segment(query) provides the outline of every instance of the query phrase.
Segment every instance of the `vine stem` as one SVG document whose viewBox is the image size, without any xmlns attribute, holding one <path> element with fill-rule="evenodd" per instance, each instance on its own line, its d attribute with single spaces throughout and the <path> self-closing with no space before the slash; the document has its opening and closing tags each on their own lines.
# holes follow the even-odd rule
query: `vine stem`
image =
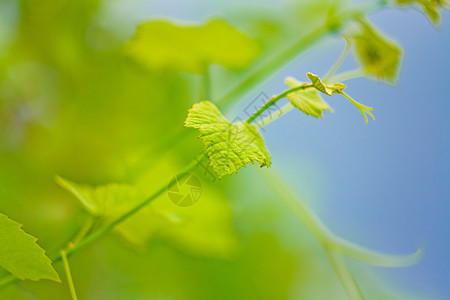
<svg viewBox="0 0 450 300">
<path fill-rule="evenodd" d="M 308 230 L 324 247 L 329 250 L 355 260 L 377 266 L 390 267 L 404 267 L 416 264 L 423 257 L 423 249 L 419 249 L 414 253 L 403 255 L 393 255 L 383 254 L 360 246 L 339 237 L 332 233 L 322 222 L 318 217 L 289 187 L 278 172 L 273 167 L 269 170 L 259 170 L 259 174 L 276 195 L 277 195 Z"/>
<path fill-rule="evenodd" d="M 403 267 L 410 266 L 417 263 L 423 257 L 423 250 L 419 249 L 416 253 L 405 255 L 390 255 L 384 254 L 356 245 L 333 234 L 321 221 L 317 216 L 289 187 L 278 172 L 272 167 L 271 170 L 258 171 L 259 174 L 269 187 L 289 209 L 322 246 L 328 252 L 333 254 L 327 254 L 330 259 L 335 271 L 351 299 L 364 299 L 357 283 L 353 276 L 340 255 L 359 261 L 373 265 L 389 267 Z"/>
<path fill-rule="evenodd" d="M 323 78 L 324 83 L 325 82 L 328 82 L 339 69 L 342 65 L 347 57 L 351 49 L 351 44 L 349 40 L 345 39 L 346 42 L 345 47 L 342 53 L 337 60 L 329 70 Z M 338 82 L 340 81 L 335 81 Z"/>
<path fill-rule="evenodd" d="M 344 72 L 331 77 L 330 81 L 337 82 L 341 82 L 357 78 L 364 77 L 366 76 L 366 72 L 360 68 L 356 69 Z"/>
<path fill-rule="evenodd" d="M 204 69 L 204 74 L 202 75 L 203 81 L 203 93 L 204 99 L 209 100 L 211 99 L 211 82 L 210 69 L 208 65 L 206 65 Z"/>
<path fill-rule="evenodd" d="M 344 259 L 341 255 L 325 249 L 327 255 L 339 279 L 347 294 L 351 300 L 363 300 L 365 299 L 364 295 L 352 273 L 348 267 Z"/>
<path fill-rule="evenodd" d="M 74 245 L 78 243 L 88 234 L 95 224 L 97 220 L 97 218 L 93 216 L 89 216 L 89 217 L 86 221 L 83 226 L 75 236 L 72 240 L 71 244 Z"/>
<path fill-rule="evenodd" d="M 308 47 L 327 35 L 330 31 L 327 26 L 321 26 L 315 30 L 300 39 L 263 65 L 255 70 L 243 80 L 240 85 L 237 86 L 215 103 L 219 106 L 225 106 L 233 100 L 243 95 L 257 84 L 261 82 L 268 74 L 272 74 L 276 71 L 283 67 L 300 53 L 304 51 Z"/>
<path fill-rule="evenodd" d="M 70 268 L 65 250 L 62 250 L 60 254 L 62 259 L 68 285 L 72 300 L 78 300 L 71 273 Z"/>
<path fill-rule="evenodd" d="M 289 89 L 278 95 L 272 98 L 256 112 L 245 122 L 249 124 L 250 124 L 269 108 L 277 103 L 277 102 L 285 97 L 290 94 L 297 91 L 304 90 L 310 88 L 314 88 L 314 85 L 310 84 L 308 85 L 303 85 Z"/>
<path fill-rule="evenodd" d="M 303 203 L 296 199 L 282 179 L 280 174 L 273 170 L 265 170 L 265 172 L 258 172 L 269 187 L 278 196 L 297 218 L 312 234 L 319 242 L 326 252 L 339 279 L 343 285 L 350 299 L 359 300 L 365 299 L 359 286 L 343 260 L 338 254 L 331 251 L 328 246 L 328 230 L 321 222 L 315 214 Z"/>
<path fill-rule="evenodd" d="M 279 118 L 294 108 L 295 107 L 291 104 L 293 103 L 288 103 L 282 107 L 278 112 L 279 115 L 275 118 L 271 115 L 268 116 L 255 124 L 254 125 L 255 128 L 259 129 L 267 125 L 273 121 Z"/>
</svg>

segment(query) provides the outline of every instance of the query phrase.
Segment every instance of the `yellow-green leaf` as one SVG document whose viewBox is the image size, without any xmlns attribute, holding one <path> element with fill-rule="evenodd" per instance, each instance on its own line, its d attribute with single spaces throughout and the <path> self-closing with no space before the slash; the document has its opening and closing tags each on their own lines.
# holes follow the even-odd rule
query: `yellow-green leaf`
<svg viewBox="0 0 450 300">
<path fill-rule="evenodd" d="M 359 32 L 352 36 L 356 56 L 363 68 L 367 73 L 375 75 L 379 79 L 394 83 L 397 77 L 401 63 L 402 51 L 397 44 L 389 39 L 381 33 L 376 30 L 372 25 L 367 22 L 359 22 Z"/>
<path fill-rule="evenodd" d="M 184 71 L 196 73 L 200 73 L 204 72 L 206 67 L 211 64 L 218 64 L 230 69 L 242 69 L 249 65 L 259 53 L 259 48 L 255 41 L 244 34 L 238 31 L 225 21 L 217 19 L 213 19 L 206 23 L 197 26 L 181 25 L 171 23 L 167 21 L 154 21 L 143 24 L 138 27 L 135 35 L 126 47 L 127 52 L 138 61 L 153 69 L 168 68 L 180 71 Z"/>
<path fill-rule="evenodd" d="M 18 278 L 23 280 L 26 279 L 34 280 L 47 279 L 60 282 L 59 276 L 53 268 L 50 259 L 45 255 L 45 251 L 35 242 L 38 240 L 21 229 L 22 225 L 10 219 L 5 215 L 0 213 L 0 266 L 8 271 Z"/>
<path fill-rule="evenodd" d="M 315 117 L 323 118 L 322 114 L 324 111 L 328 111 L 332 112 L 331 108 L 322 98 L 316 89 L 311 88 L 294 92 L 287 95 L 287 99 L 296 107 L 301 111 L 308 115 Z M 285 83 L 289 88 L 294 88 L 305 84 L 291 77 L 287 77 Z"/>
<path fill-rule="evenodd" d="M 333 92 L 332 90 L 328 89 L 319 77 L 319 76 L 309 72 L 308 71 L 307 76 L 311 81 L 311 82 L 317 90 L 329 96 L 332 96 Z"/>
<path fill-rule="evenodd" d="M 271 157 L 266 147 L 262 137 L 255 127 L 245 122 L 241 122 L 232 124 L 225 119 L 215 105 L 210 102 L 201 102 L 194 105 L 190 110 L 184 126 L 198 129 L 200 132 L 200 136 L 205 146 L 204 150 L 209 158 L 210 164 L 215 173 L 217 173 L 219 179 L 226 175 L 230 175 L 238 171 L 241 167 L 245 167 L 247 163 L 259 162 L 262 167 L 271 165 Z"/>
</svg>

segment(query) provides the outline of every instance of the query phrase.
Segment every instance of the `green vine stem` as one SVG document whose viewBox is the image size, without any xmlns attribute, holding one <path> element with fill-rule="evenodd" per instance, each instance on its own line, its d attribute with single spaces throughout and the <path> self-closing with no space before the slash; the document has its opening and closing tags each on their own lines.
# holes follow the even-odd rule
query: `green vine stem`
<svg viewBox="0 0 450 300">
<path fill-rule="evenodd" d="M 285 97 L 291 93 L 298 91 L 303 90 L 310 88 L 314 88 L 314 85 L 310 84 L 308 85 L 303 85 L 289 89 L 278 95 L 272 98 L 256 112 L 245 122 L 249 124 L 250 124 L 269 108 L 277 103 L 277 102 Z"/>
<path fill-rule="evenodd" d="M 332 77 L 339 69 L 342 65 L 350 52 L 351 48 L 351 42 L 347 39 L 345 39 L 346 42 L 345 47 L 342 53 L 337 60 L 329 70 L 323 78 L 324 83 L 325 82 L 329 82 L 331 78 L 333 78 L 335 83 L 340 81 Z"/>
<path fill-rule="evenodd" d="M 349 80 L 363 77 L 367 76 L 366 72 L 360 68 L 357 69 L 348 71 L 332 76 L 329 80 L 329 81 L 338 82 L 348 81 Z"/>
<path fill-rule="evenodd" d="M 287 185 L 280 174 L 273 168 L 271 170 L 257 171 L 268 186 L 279 198 L 318 241 L 322 245 L 326 252 L 338 277 L 350 298 L 355 300 L 364 299 L 362 292 L 352 274 L 341 255 L 363 262 L 373 265 L 389 267 L 403 267 L 410 266 L 417 263 L 422 257 L 423 251 L 420 249 L 415 253 L 407 255 L 388 255 L 379 253 L 354 244 L 334 235 L 320 220 L 315 214 Z"/>
<path fill-rule="evenodd" d="M 72 246 L 79 243 L 91 230 L 93 228 L 97 221 L 97 218 L 93 216 L 89 216 L 87 220 L 86 220 L 84 224 L 72 240 L 72 242 L 70 243 Z"/>
<path fill-rule="evenodd" d="M 342 256 L 338 254 L 331 251 L 325 249 L 327 255 L 336 273 L 338 278 L 345 290 L 347 294 L 351 300 L 363 300 L 365 299 L 364 295 L 359 286 L 357 282 Z"/>
<path fill-rule="evenodd" d="M 419 249 L 416 253 L 405 255 L 393 255 L 383 254 L 357 245 L 334 235 L 320 220 L 315 214 L 287 185 L 280 174 L 273 167 L 269 170 L 259 171 L 259 173 L 266 183 L 294 214 L 300 221 L 326 249 L 340 254 L 352 259 L 377 266 L 388 267 L 407 267 L 415 264 L 423 257 L 423 250 Z"/>
<path fill-rule="evenodd" d="M 211 99 L 211 80 L 210 69 L 208 65 L 205 66 L 204 74 L 202 75 L 203 81 L 203 95 L 204 99 L 208 100 Z"/>
<path fill-rule="evenodd" d="M 255 125 L 254 123 L 255 128 L 259 129 L 267 125 L 278 118 L 295 108 L 291 103 L 287 103 L 281 108 L 277 111 L 278 116 L 275 118 L 271 115 L 270 115 L 256 123 Z"/>
<path fill-rule="evenodd" d="M 69 289 L 72 300 L 78 300 L 71 273 L 70 268 L 65 250 L 62 250 L 60 255 L 62 259 L 66 277 L 68 284 Z"/>
</svg>

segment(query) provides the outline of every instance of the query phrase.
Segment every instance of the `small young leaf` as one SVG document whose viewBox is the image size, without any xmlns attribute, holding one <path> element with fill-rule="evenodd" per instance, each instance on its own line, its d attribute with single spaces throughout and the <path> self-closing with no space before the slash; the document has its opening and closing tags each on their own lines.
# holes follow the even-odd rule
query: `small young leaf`
<svg viewBox="0 0 450 300">
<path fill-rule="evenodd" d="M 441 19 L 440 13 L 441 11 L 444 7 L 449 8 L 450 4 L 448 1 L 444 0 L 396 0 L 395 3 L 401 6 L 412 5 L 418 5 L 420 6 L 424 13 L 434 25 L 436 25 L 440 23 Z"/>
<path fill-rule="evenodd" d="M 246 67 L 259 53 L 259 48 L 255 42 L 247 36 L 235 29 L 223 20 L 213 19 L 205 24 L 198 26 L 186 26 L 178 25 L 165 21 L 155 21 L 149 22 L 138 27 L 135 35 L 126 47 L 126 51 L 137 60 L 151 68 L 170 68 L 179 71 L 184 71 L 196 73 L 200 73 L 204 72 L 206 67 L 211 64 L 219 64 L 230 69 L 241 69 Z"/>
<path fill-rule="evenodd" d="M 333 91 L 333 94 L 337 93 L 341 93 L 347 86 L 347 85 L 339 83 L 335 83 L 331 86 L 329 86 L 327 87 Z"/>
<path fill-rule="evenodd" d="M 382 80 L 386 80 L 387 82 L 394 83 L 397 77 L 397 76 L 401 62 L 402 50 L 397 45 L 375 29 L 374 27 L 367 22 L 359 22 L 360 32 L 352 36 L 357 57 L 366 72 L 373 75 Z"/>
<path fill-rule="evenodd" d="M 130 209 L 135 205 L 145 200 L 146 195 L 135 187 L 130 185 L 120 184 L 110 184 L 97 187 L 92 187 L 87 185 L 79 184 L 57 176 L 56 181 L 60 186 L 74 195 L 80 202 L 88 212 L 95 216 L 108 217 L 114 217 Z"/>
<path fill-rule="evenodd" d="M 241 167 L 245 167 L 247 163 L 254 163 L 254 161 L 258 161 L 262 167 L 271 165 L 271 157 L 266 147 L 263 139 L 255 127 L 249 124 L 242 122 L 231 124 L 223 117 L 215 105 L 210 102 L 201 102 L 196 104 L 190 109 L 184 126 L 198 129 L 205 148 L 204 150 L 208 156 L 210 161 L 210 165 L 217 174 L 219 179 L 226 175 L 230 175 L 234 172 L 237 172 Z"/>
<path fill-rule="evenodd" d="M 311 88 L 294 92 L 287 95 L 287 98 L 293 105 L 306 114 L 315 117 L 319 117 L 323 119 L 322 112 L 327 111 L 333 112 L 331 108 L 322 98 L 319 94 L 316 89 Z M 285 79 L 285 83 L 289 88 L 294 88 L 305 84 L 291 77 Z"/>
<path fill-rule="evenodd" d="M 5 215 L 0 213 L 0 266 L 8 271 L 21 280 L 27 279 L 34 280 L 47 279 L 60 282 L 60 279 L 58 275 L 51 265 L 51 260 L 45 255 L 45 251 L 35 242 L 38 240 L 21 229 L 22 225 L 10 219 Z"/>
<path fill-rule="evenodd" d="M 332 90 L 328 89 L 319 77 L 319 76 L 312 73 L 307 73 L 307 77 L 311 80 L 311 82 L 317 90 L 329 96 L 332 96 L 333 92 Z"/>
</svg>

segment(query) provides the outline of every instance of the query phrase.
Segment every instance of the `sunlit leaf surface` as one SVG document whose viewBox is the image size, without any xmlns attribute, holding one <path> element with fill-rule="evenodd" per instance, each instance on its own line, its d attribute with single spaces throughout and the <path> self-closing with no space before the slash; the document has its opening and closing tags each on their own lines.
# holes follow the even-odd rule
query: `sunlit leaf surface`
<svg viewBox="0 0 450 300">
<path fill-rule="evenodd" d="M 311 82 L 317 90 L 329 96 L 333 95 L 332 94 L 332 90 L 331 90 L 325 86 L 325 85 L 319 77 L 319 76 L 316 75 L 312 73 L 307 73 L 307 77 L 311 80 Z"/>
<path fill-rule="evenodd" d="M 217 174 L 219 179 L 226 175 L 230 175 L 250 163 L 259 162 L 262 167 L 271 165 L 271 157 L 266 147 L 263 139 L 255 127 L 249 124 L 242 122 L 231 124 L 223 117 L 218 109 L 210 102 L 201 102 L 191 107 L 184 126 L 195 128 L 200 131 L 200 136 L 205 146 L 204 150 L 208 156 L 210 161 L 210 165 Z"/>
</svg>

